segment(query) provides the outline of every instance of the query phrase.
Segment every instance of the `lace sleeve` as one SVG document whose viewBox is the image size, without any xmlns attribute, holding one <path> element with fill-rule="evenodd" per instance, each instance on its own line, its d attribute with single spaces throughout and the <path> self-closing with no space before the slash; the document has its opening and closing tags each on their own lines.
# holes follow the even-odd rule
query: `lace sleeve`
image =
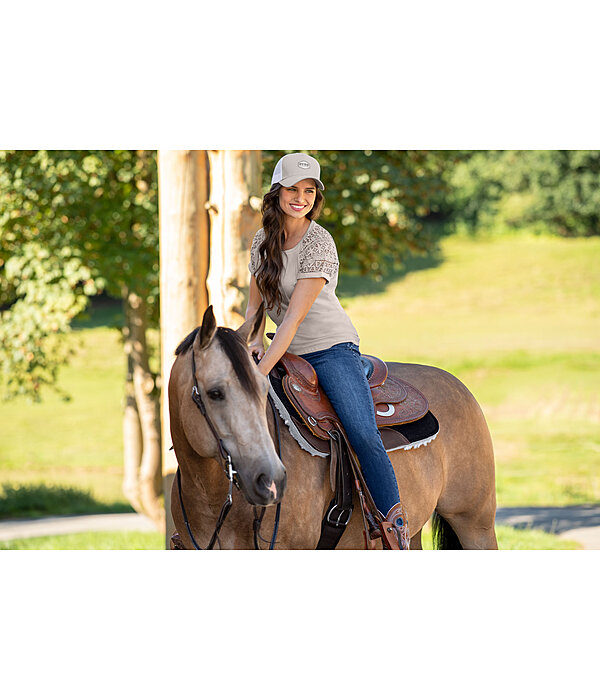
<svg viewBox="0 0 600 700">
<path fill-rule="evenodd" d="M 252 275 L 255 275 L 256 271 L 259 269 L 261 262 L 259 254 L 259 248 L 264 239 L 264 230 L 260 229 L 255 235 L 251 246 L 250 255 L 250 261 L 248 267 L 249 270 Z"/>
<path fill-rule="evenodd" d="M 299 255 L 299 268 L 298 279 L 323 277 L 328 284 L 337 274 L 339 263 L 336 246 L 333 237 L 321 226 L 315 225 L 313 230 L 305 237 Z"/>
</svg>

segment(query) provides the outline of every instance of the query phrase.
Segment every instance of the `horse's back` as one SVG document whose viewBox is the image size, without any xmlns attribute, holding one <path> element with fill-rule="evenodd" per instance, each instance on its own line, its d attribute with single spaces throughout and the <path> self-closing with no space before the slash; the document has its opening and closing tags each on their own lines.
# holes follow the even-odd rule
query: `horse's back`
<svg viewBox="0 0 600 700">
<path fill-rule="evenodd" d="M 441 368 L 427 365 L 393 362 L 387 362 L 389 374 L 409 382 L 423 393 L 428 401 L 431 412 L 440 420 L 454 424 L 457 420 L 462 424 L 467 423 L 471 429 L 489 436 L 489 432 L 481 408 L 470 390 L 456 376 Z"/>
</svg>

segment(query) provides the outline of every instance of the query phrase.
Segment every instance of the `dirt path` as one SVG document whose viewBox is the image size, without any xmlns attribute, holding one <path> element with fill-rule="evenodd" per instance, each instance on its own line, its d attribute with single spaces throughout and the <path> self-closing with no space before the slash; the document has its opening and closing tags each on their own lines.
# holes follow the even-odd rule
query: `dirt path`
<svg viewBox="0 0 600 700">
<path fill-rule="evenodd" d="M 496 523 L 516 527 L 539 529 L 555 534 L 561 538 L 579 542 L 587 549 L 596 550 L 600 549 L 600 504 L 588 505 L 557 507 L 534 507 L 498 508 L 496 516 Z"/>
<path fill-rule="evenodd" d="M 25 520 L 10 520 L 0 521 L 0 541 L 6 541 L 17 539 L 91 531 L 156 531 L 152 521 L 145 516 L 135 513 L 127 513 L 123 514 L 112 514 L 48 517 Z"/>
</svg>

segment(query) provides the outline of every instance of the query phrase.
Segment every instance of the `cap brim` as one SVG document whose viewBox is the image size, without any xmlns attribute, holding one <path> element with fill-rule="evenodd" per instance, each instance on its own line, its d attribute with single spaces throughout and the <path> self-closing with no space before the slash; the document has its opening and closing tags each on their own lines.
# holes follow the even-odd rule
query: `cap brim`
<svg viewBox="0 0 600 700">
<path fill-rule="evenodd" d="M 320 190 L 325 190 L 323 183 L 318 179 L 309 175 L 305 176 L 291 176 L 280 181 L 279 183 L 281 186 L 288 187 L 292 186 L 301 181 L 305 179 L 313 179 L 317 185 Z"/>
</svg>

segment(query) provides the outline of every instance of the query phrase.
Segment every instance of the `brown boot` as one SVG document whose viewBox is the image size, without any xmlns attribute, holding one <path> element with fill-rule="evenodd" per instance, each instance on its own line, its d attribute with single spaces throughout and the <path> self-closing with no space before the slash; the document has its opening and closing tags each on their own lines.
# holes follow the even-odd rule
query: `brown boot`
<svg viewBox="0 0 600 700">
<path fill-rule="evenodd" d="M 385 533 L 382 533 L 382 540 L 385 548 L 389 548 L 406 550 L 410 550 L 410 537 L 408 523 L 405 511 L 401 503 L 396 503 L 388 512 L 384 519 L 381 527 L 385 528 Z M 390 538 L 396 546 L 386 547 L 386 542 L 390 545 Z"/>
</svg>

